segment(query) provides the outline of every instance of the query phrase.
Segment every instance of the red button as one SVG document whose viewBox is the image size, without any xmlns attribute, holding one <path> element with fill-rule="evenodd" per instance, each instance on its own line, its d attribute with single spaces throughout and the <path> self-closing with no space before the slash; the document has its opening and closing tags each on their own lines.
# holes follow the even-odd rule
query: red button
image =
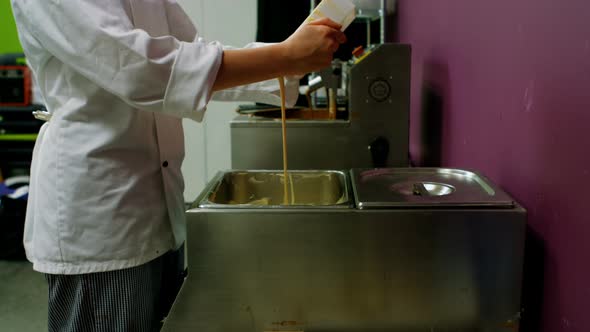
<svg viewBox="0 0 590 332">
<path fill-rule="evenodd" d="M 352 52 L 353 56 L 357 57 L 357 58 L 364 54 L 364 50 L 363 46 L 357 46 Z"/>
</svg>

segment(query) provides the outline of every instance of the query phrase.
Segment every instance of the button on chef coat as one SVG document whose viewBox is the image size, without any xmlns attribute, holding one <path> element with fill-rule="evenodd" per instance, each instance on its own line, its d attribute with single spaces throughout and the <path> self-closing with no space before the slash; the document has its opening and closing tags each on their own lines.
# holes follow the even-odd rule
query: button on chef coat
<svg viewBox="0 0 590 332">
<path fill-rule="evenodd" d="M 181 118 L 202 120 L 222 58 L 222 44 L 203 40 L 181 7 L 173 0 L 11 0 L 21 42 L 48 109 L 52 114 L 51 120 L 42 127 L 34 149 L 24 240 L 27 256 L 37 271 L 54 274 L 76 274 L 108 271 L 138 266 L 180 246 L 185 241 L 184 188 L 181 166 L 184 156 L 184 139 Z M 276 104 L 280 102 L 276 79 L 215 93 L 214 97 L 221 100 L 248 100 Z M 288 101 L 292 105 L 297 96 L 297 79 L 288 81 Z M 254 43 L 246 47 L 261 46 Z"/>
</svg>

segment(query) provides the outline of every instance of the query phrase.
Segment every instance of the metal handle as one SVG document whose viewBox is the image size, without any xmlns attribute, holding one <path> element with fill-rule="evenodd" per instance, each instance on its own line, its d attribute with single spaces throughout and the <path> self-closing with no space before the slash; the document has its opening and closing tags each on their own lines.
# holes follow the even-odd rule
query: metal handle
<svg viewBox="0 0 590 332">
<path fill-rule="evenodd" d="M 317 5 L 317 1 L 315 0 L 311 0 L 310 3 L 310 13 L 313 12 L 313 11 Z"/>
<path fill-rule="evenodd" d="M 413 186 L 413 194 L 417 196 L 429 196 L 429 192 L 428 191 L 425 187 L 423 183 L 415 183 Z"/>
<path fill-rule="evenodd" d="M 41 120 L 47 122 L 49 122 L 52 116 L 51 113 L 45 110 L 36 110 L 38 111 L 33 111 L 32 113 L 35 118 L 36 119 Z"/>
<path fill-rule="evenodd" d="M 385 43 L 386 41 L 386 36 L 385 34 L 387 26 L 386 26 L 387 6 L 387 0 L 381 0 L 381 10 L 379 14 L 380 14 L 380 30 L 381 28 L 380 35 L 380 39 L 381 44 Z"/>
</svg>

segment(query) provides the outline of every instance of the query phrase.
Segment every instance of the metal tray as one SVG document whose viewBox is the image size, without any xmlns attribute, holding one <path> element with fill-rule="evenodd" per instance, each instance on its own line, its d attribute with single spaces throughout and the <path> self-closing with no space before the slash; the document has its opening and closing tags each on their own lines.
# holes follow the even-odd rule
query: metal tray
<svg viewBox="0 0 590 332">
<path fill-rule="evenodd" d="M 515 203 L 509 196 L 480 174 L 467 170 L 444 168 L 389 168 L 387 169 L 355 169 L 351 171 L 352 182 L 356 203 L 359 209 L 402 207 L 512 207 Z"/>
<path fill-rule="evenodd" d="M 348 177 L 346 173 L 341 171 L 319 171 L 315 170 L 301 171 L 289 171 L 288 176 L 293 186 L 289 186 L 290 203 L 285 206 L 283 202 L 284 194 L 284 177 L 282 171 L 253 170 L 239 170 L 221 173 L 214 179 L 209 190 L 199 204 L 199 208 L 287 208 L 319 208 L 334 207 L 349 208 L 352 203 L 348 188 Z"/>
</svg>

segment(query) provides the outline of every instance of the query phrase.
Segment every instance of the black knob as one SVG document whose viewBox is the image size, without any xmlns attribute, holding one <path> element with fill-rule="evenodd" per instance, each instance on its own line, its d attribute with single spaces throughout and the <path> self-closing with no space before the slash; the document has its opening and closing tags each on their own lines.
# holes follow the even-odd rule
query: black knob
<svg viewBox="0 0 590 332">
<path fill-rule="evenodd" d="M 372 157 L 373 167 L 378 168 L 386 167 L 389 153 L 389 143 L 386 138 L 379 136 L 369 145 L 369 149 Z"/>
</svg>

